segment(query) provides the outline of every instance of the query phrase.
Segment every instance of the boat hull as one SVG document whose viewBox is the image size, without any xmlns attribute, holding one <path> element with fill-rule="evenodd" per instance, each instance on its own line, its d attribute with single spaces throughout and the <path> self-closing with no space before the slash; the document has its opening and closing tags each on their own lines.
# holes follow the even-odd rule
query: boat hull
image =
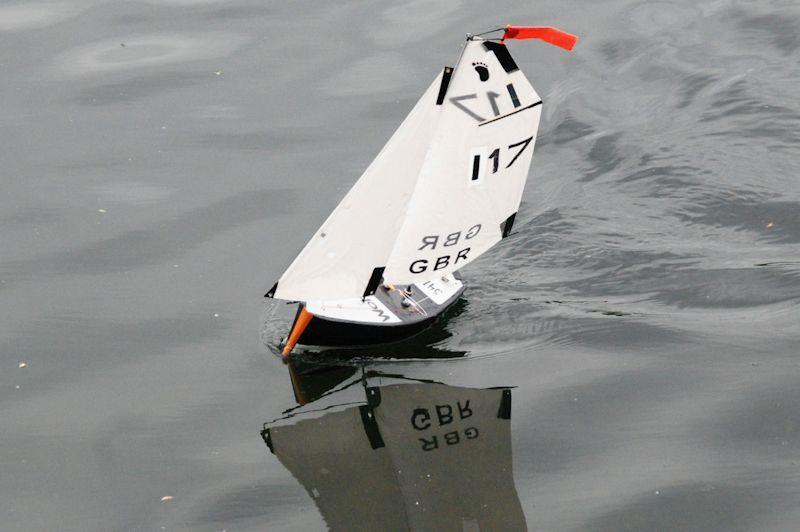
<svg viewBox="0 0 800 532">
<path fill-rule="evenodd" d="M 297 342 L 299 346 L 319 348 L 363 347 L 398 342 L 420 333 L 435 323 L 445 311 L 458 301 L 466 287 L 456 275 L 450 275 L 443 279 L 421 285 L 391 287 L 381 286 L 371 297 L 345 304 L 334 302 L 309 302 L 304 306 L 313 316 Z"/>
<path fill-rule="evenodd" d="M 439 317 L 436 315 L 425 320 L 405 325 L 382 325 L 335 321 L 319 317 L 315 317 L 309 324 L 301 338 L 299 344 L 308 347 L 362 347 L 397 342 L 411 337 L 430 327 Z"/>
</svg>

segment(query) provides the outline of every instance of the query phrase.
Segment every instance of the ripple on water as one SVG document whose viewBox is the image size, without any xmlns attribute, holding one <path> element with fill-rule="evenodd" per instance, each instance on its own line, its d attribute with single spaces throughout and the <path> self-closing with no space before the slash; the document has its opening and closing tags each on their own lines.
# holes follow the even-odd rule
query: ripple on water
<svg viewBox="0 0 800 532">
<path fill-rule="evenodd" d="M 229 55 L 245 44 L 248 39 L 245 35 L 215 32 L 202 34 L 141 35 L 104 40 L 75 48 L 62 55 L 58 62 L 60 70 L 67 75 L 81 75 L 132 70 L 145 67 L 150 67 L 201 60 L 216 59 Z"/>
<path fill-rule="evenodd" d="M 734 441 L 739 445 L 753 444 L 768 447 L 781 446 L 795 454 L 800 447 L 800 412 L 796 407 L 800 398 L 800 392 L 794 379 L 781 379 L 776 376 L 771 376 L 768 386 L 754 386 L 739 392 L 719 407 L 713 414 L 698 420 L 697 424 L 704 427 L 704 437 L 729 445 Z M 761 372 L 771 370 L 767 368 Z"/>
<path fill-rule="evenodd" d="M 216 77 L 213 72 L 177 72 L 162 71 L 158 72 L 143 72 L 141 76 L 128 76 L 124 79 L 104 84 L 93 84 L 80 92 L 72 101 L 81 105 L 100 106 L 134 102 L 169 91 L 178 90 L 190 87 Z"/>
<path fill-rule="evenodd" d="M 165 200 L 174 193 L 173 189 L 152 183 L 132 181 L 116 181 L 101 184 L 92 188 L 91 191 L 102 203 L 115 203 L 135 205 L 142 205 L 158 203 Z"/>
<path fill-rule="evenodd" d="M 15 4 L 0 6 L 0 31 L 18 31 L 45 27 L 53 25 L 75 14 L 76 9 L 65 3 L 29 3 L 25 4 Z"/>
<path fill-rule="evenodd" d="M 792 13 L 786 11 L 779 13 L 752 14 L 740 12 L 739 28 L 752 40 L 761 40 L 773 46 L 786 55 L 794 53 L 800 46 L 800 19 Z"/>
<path fill-rule="evenodd" d="M 699 13 L 697 9 L 668 2 L 644 2 L 630 9 L 628 17 L 632 23 L 631 29 L 636 32 L 650 37 L 657 31 L 687 26 L 697 19 Z"/>
<path fill-rule="evenodd" d="M 228 3 L 227 0 L 145 0 L 146 3 L 159 5 L 172 6 L 199 6 L 213 4 L 221 4 Z"/>
<path fill-rule="evenodd" d="M 766 512 L 770 505 L 769 498 L 762 490 L 751 486 L 746 487 L 721 483 L 714 478 L 706 482 L 692 482 L 670 486 L 652 483 L 647 490 L 619 498 L 617 503 L 595 515 L 591 515 L 586 524 L 586 529 L 598 531 L 641 530 L 747 530 L 760 512 Z"/>
<path fill-rule="evenodd" d="M 368 25 L 365 29 L 370 38 L 379 45 L 395 47 L 401 44 L 407 44 L 426 40 L 441 32 L 445 26 L 442 21 L 451 20 L 461 7 L 462 2 L 458 0 L 413 0 L 409 1 L 388 3 L 389 7 L 384 10 L 381 17 L 385 23 L 381 24 Z"/>
<path fill-rule="evenodd" d="M 705 226 L 719 228 L 730 228 L 740 231 L 748 231 L 760 241 L 778 244 L 800 244 L 800 202 L 766 197 L 765 195 L 744 189 L 717 190 L 697 187 L 690 199 L 683 208 L 673 213 L 678 219 L 689 225 L 701 224 Z"/>
<path fill-rule="evenodd" d="M 378 93 L 385 93 L 400 92 L 416 83 L 414 78 L 415 66 L 400 54 L 393 52 L 383 52 L 356 61 L 345 67 L 322 85 L 322 89 L 325 93 L 337 96 L 369 96 Z M 364 80 L 370 80 L 366 84 Z"/>
<path fill-rule="evenodd" d="M 188 211 L 165 222 L 154 222 L 145 226 L 133 227 L 118 235 L 82 245 L 75 245 L 63 251 L 57 251 L 30 261 L 8 262 L 4 264 L 9 275 L 15 274 L 29 276 L 49 272 L 60 274 L 103 275 L 116 272 L 126 272 L 138 268 L 161 263 L 209 240 L 221 232 L 253 222 L 286 215 L 296 202 L 293 191 L 286 189 L 244 190 L 236 194 Z"/>
<path fill-rule="evenodd" d="M 570 143 L 581 138 L 592 134 L 596 131 L 595 127 L 587 123 L 577 119 L 570 115 L 567 115 L 548 130 L 542 131 L 537 138 L 537 149 L 549 144 L 553 144 L 558 146 Z"/>
</svg>

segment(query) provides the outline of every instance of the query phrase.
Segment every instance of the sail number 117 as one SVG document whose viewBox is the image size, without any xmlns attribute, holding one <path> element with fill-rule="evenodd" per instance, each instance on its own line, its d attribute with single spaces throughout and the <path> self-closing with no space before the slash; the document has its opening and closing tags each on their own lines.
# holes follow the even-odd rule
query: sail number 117
<svg viewBox="0 0 800 532">
<path fill-rule="evenodd" d="M 533 138 L 532 136 L 519 142 L 509 145 L 507 149 L 513 152 L 514 148 L 518 148 L 511 158 L 511 159 L 505 167 L 506 169 L 512 166 L 531 142 Z M 489 154 L 488 158 L 492 163 L 492 173 L 496 173 L 499 169 L 500 161 L 501 148 L 497 147 Z M 476 181 L 480 178 L 481 160 L 481 154 L 473 154 L 472 175 L 471 180 Z"/>
</svg>

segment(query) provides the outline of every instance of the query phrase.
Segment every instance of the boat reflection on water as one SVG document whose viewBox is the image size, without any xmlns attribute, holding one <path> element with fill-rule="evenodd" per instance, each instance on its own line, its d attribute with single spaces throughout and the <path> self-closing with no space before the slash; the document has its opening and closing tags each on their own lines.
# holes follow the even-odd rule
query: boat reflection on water
<svg viewBox="0 0 800 532">
<path fill-rule="evenodd" d="M 480 389 L 454 386 L 354 367 L 336 367 L 302 373 L 290 365 L 293 386 L 299 405 L 286 411 L 284 417 L 265 424 L 261 435 L 269 449 L 302 485 L 313 500 L 329 528 L 333 530 L 388 530 L 411 529 L 438 530 L 519 530 L 526 528 L 525 519 L 513 481 L 510 425 L 511 409 L 511 389 L 502 387 Z"/>
</svg>

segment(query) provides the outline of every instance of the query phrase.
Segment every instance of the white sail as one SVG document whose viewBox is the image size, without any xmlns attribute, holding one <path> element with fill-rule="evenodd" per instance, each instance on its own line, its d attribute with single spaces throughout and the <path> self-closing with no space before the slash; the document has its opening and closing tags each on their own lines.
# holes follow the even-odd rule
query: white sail
<svg viewBox="0 0 800 532">
<path fill-rule="evenodd" d="M 531 162 L 541 108 L 538 95 L 510 56 L 505 45 L 490 41 L 469 40 L 455 69 L 447 69 L 435 79 L 381 152 L 267 295 L 286 300 L 318 301 L 360 298 L 373 293 L 381 279 L 394 284 L 422 283 L 449 274 L 477 258 L 508 233 L 519 205 Z"/>
<path fill-rule="evenodd" d="M 375 268 L 381 268 L 385 265 L 403 221 L 405 212 L 425 156 L 429 148 L 440 106 L 435 105 L 441 81 L 441 73 L 429 87 L 372 163 L 280 278 L 271 296 L 279 299 L 303 301 L 316 300 L 331 300 L 362 297 Z"/>
<path fill-rule="evenodd" d="M 541 110 L 541 100 L 521 71 L 517 69 L 505 46 L 494 41 L 469 41 L 454 72 L 432 142 L 419 176 L 400 231 L 384 272 L 384 277 L 388 282 L 400 284 L 418 283 L 453 272 L 472 261 L 500 240 L 509 230 L 519 206 L 530 166 Z"/>
</svg>

